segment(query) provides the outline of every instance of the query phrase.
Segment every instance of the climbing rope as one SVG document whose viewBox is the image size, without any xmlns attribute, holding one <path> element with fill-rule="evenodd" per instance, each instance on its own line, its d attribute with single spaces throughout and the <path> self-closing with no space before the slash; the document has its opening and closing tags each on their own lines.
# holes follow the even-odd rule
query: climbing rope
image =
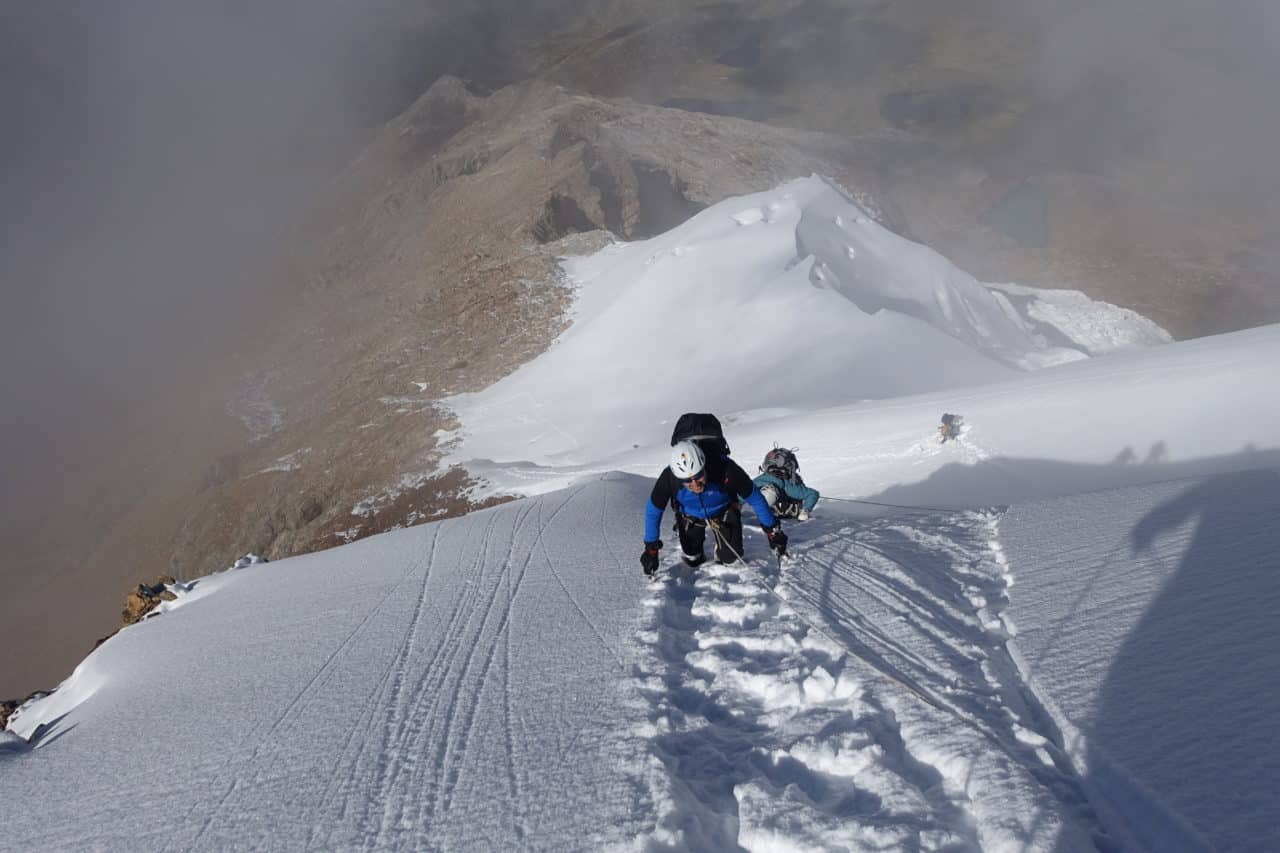
<svg viewBox="0 0 1280 853">
<path fill-rule="evenodd" d="M 906 505 L 858 499 L 851 499 L 823 496 L 821 500 L 892 508 L 910 511 L 934 513 L 932 512 L 962 512 L 971 511 L 973 507 L 961 507 L 957 506 L 945 507 L 918 505 Z"/>
</svg>

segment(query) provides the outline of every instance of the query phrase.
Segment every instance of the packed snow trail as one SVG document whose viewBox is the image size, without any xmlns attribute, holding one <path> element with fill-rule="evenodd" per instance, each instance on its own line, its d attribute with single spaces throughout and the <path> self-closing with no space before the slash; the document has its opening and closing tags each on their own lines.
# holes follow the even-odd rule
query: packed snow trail
<svg viewBox="0 0 1280 853">
<path fill-rule="evenodd" d="M 746 566 L 705 566 L 688 576 L 648 582 L 637 567 L 638 529 L 649 480 L 617 473 L 558 492 L 310 556 L 240 569 L 202 581 L 178 610 L 123 631 L 88 658 L 64 689 L 60 719 L 44 719 L 39 705 L 23 712 L 22 726 L 51 723 L 33 750 L 1 753 L 0 848 L 285 849 L 813 849 L 1024 850 L 1065 838 L 1088 850 L 1096 822 L 1068 765 L 1043 735 L 1004 649 L 999 615 L 1004 573 L 991 542 L 994 520 L 980 512 L 912 520 L 858 520 L 833 513 L 793 529 L 794 558 L 779 572 L 759 533 L 748 534 Z"/>
<path fill-rule="evenodd" d="M 793 526 L 793 554 L 778 572 L 761 536 L 748 541 L 748 565 L 678 568 L 649 596 L 653 626 L 641 636 L 651 651 L 641 671 L 651 722 L 643 729 L 669 773 L 657 839 L 677 849 L 824 850 L 1036 850 L 1064 841 L 1079 850 L 1094 849 L 1091 834 L 1102 835 L 1071 766 L 1051 742 L 1036 731 L 1043 717 L 1017 678 L 998 613 L 1004 588 L 1003 567 L 993 546 L 994 517 L 979 513 L 910 519 L 854 520 L 827 511 L 824 519 Z"/>
</svg>

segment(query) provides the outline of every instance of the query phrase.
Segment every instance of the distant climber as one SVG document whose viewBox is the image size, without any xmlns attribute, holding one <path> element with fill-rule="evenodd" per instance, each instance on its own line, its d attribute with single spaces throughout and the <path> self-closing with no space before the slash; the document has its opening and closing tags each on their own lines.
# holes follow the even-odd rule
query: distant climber
<svg viewBox="0 0 1280 853">
<path fill-rule="evenodd" d="M 794 518 L 800 521 L 808 520 L 820 497 L 819 491 L 806 485 L 799 472 L 799 464 L 794 449 L 781 448 L 776 446 L 766 454 L 759 468 L 761 472 L 754 481 L 775 515 L 780 518 Z"/>
<path fill-rule="evenodd" d="M 963 418 L 959 415 L 948 413 L 943 413 L 939 429 L 940 443 L 944 444 L 949 440 L 957 439 L 962 434 Z"/>
<path fill-rule="evenodd" d="M 658 476 L 645 509 L 645 548 L 640 560 L 645 574 L 651 577 L 657 571 L 662 541 L 658 538 L 661 520 L 668 503 L 674 509 L 683 562 L 692 568 L 706 560 L 704 548 L 707 528 L 713 532 L 715 560 L 727 565 L 745 557 L 740 503 L 747 501 L 756 513 L 773 551 L 781 558 L 786 552 L 787 538 L 769 506 L 746 472 L 730 458 L 719 422 L 714 416 L 690 413 L 681 417 L 672 436 L 671 462 Z"/>
</svg>

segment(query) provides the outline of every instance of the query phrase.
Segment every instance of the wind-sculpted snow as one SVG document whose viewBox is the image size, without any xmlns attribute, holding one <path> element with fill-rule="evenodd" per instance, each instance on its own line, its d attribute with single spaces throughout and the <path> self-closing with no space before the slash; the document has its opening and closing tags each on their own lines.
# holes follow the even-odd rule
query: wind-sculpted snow
<svg viewBox="0 0 1280 853">
<path fill-rule="evenodd" d="M 1046 348 L 1043 342 L 1036 343 L 1010 305 L 928 247 L 905 240 L 882 227 L 832 189 L 807 203 L 796 231 L 797 254 L 815 256 L 811 279 L 816 285 L 836 290 L 870 315 L 887 309 L 918 318 L 981 351 L 992 353 L 1003 360 L 1020 365 L 1034 352 Z"/>
<path fill-rule="evenodd" d="M 645 849 L 814 849 L 1023 850 L 1100 831 L 1070 767 L 1044 732 L 1003 648 L 1003 567 L 991 546 L 995 518 L 980 512 L 902 521 L 826 517 L 792 529 L 795 557 L 779 572 L 757 532 L 747 536 L 748 563 L 644 580 L 636 564 L 636 527 L 649 484 L 642 478 L 611 474 L 562 491 L 306 557 L 248 566 L 196 584 L 190 602 L 121 632 L 86 660 L 102 683 L 73 708 L 37 703 L 22 712 L 28 724 L 46 724 L 32 749 L 0 752 L 0 847 L 7 849 Z"/>
<path fill-rule="evenodd" d="M 803 258 L 812 255 L 811 282 L 840 293 L 869 315 L 887 310 L 914 317 L 981 352 L 1017 367 L 1029 369 L 1077 360 L 1089 354 L 1169 342 L 1169 334 L 1136 313 L 1092 300 L 1078 292 L 1044 291 L 1008 285 L 1001 288 L 985 285 L 930 247 L 904 239 L 876 222 L 844 193 L 830 186 L 808 198 L 796 228 L 797 254 Z"/>
</svg>

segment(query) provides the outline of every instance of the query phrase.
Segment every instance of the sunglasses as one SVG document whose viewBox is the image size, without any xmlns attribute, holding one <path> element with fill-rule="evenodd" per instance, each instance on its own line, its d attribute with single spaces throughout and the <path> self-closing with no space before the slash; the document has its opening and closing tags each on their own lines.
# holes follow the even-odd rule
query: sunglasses
<svg viewBox="0 0 1280 853">
<path fill-rule="evenodd" d="M 690 478 L 682 478 L 680 482 L 686 485 L 698 482 L 705 482 L 706 478 L 706 472 L 704 471 Z"/>
</svg>

